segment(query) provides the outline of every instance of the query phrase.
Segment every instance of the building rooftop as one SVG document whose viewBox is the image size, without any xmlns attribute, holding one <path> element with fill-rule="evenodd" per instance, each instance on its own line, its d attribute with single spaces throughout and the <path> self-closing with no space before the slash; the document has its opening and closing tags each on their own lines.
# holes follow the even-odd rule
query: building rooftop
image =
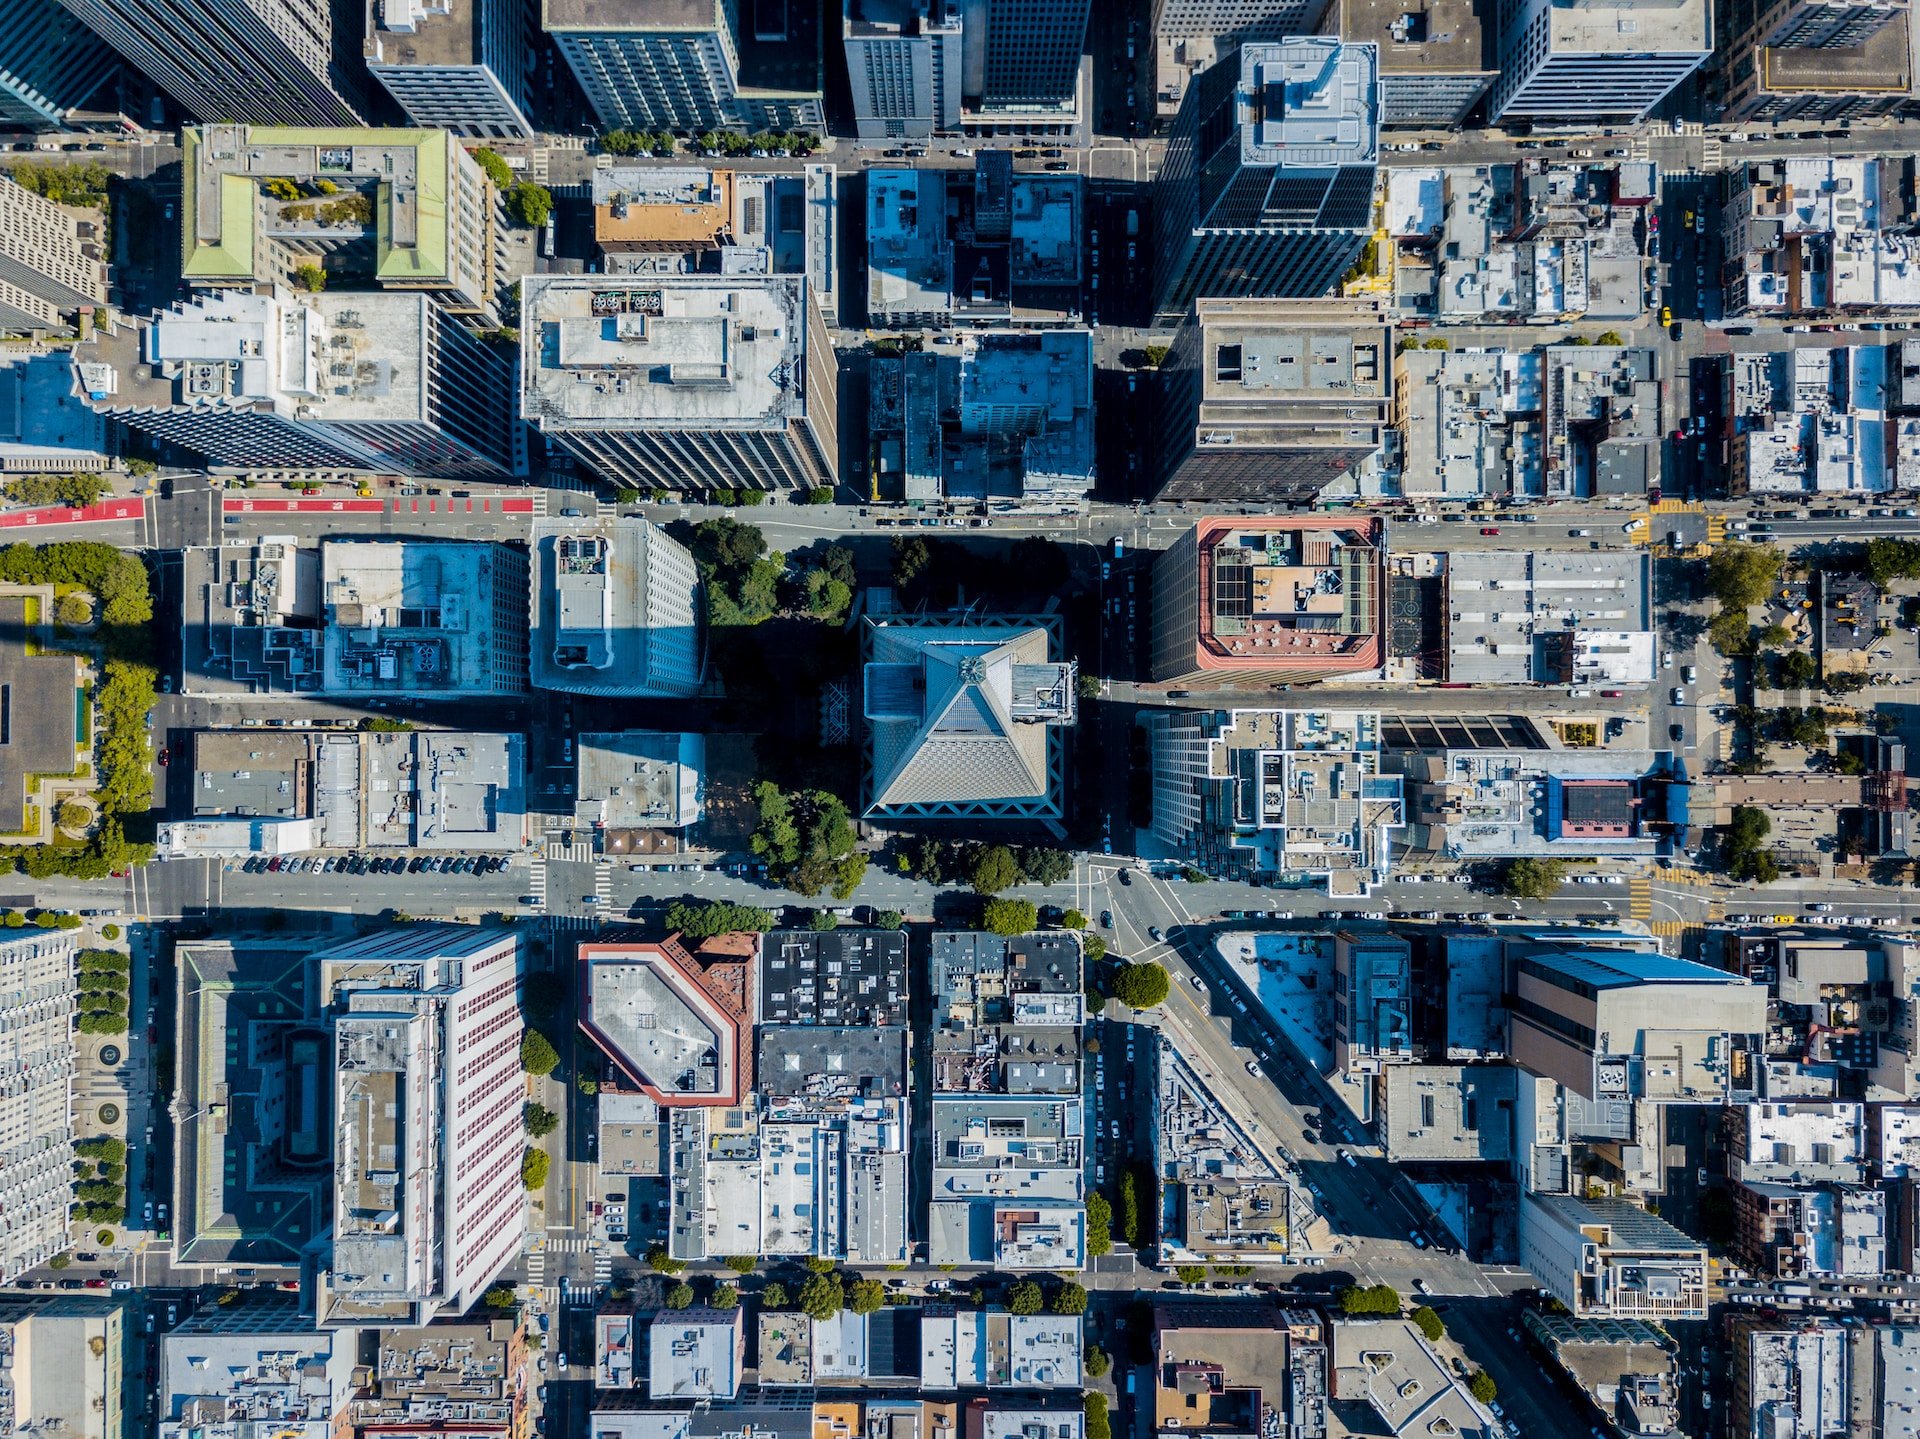
<svg viewBox="0 0 1920 1439">
<path fill-rule="evenodd" d="M 700 645 L 699 588 L 694 564 L 687 550 L 641 517 L 603 516 L 594 518 L 548 517 L 534 519 L 531 535 L 530 675 L 539 688 L 605 693 L 689 694 L 698 683 Z"/>
<path fill-rule="evenodd" d="M 866 171 L 868 310 L 874 316 L 951 313 L 954 302 L 953 253 L 947 225 L 946 175 L 937 169 L 873 168 Z"/>
<path fill-rule="evenodd" d="M 55 353 L 0 353 L 0 471 L 39 472 L 106 466 L 105 419 L 78 394 L 73 361 L 65 350 Z"/>
<path fill-rule="evenodd" d="M 1615 3 L 1595 0 L 1577 5 L 1554 5 L 1548 8 L 1550 40 L 1555 52 L 1610 54 L 1618 51 L 1622 35 L 1634 35 L 1636 49 L 1650 55 L 1706 53 L 1712 49 L 1713 19 L 1710 7 L 1685 0 L 1619 0 Z"/>
<path fill-rule="evenodd" d="M 1394 1065 L 1383 1068 L 1384 1104 L 1376 1114 L 1376 1132 L 1390 1163 L 1430 1161 L 1503 1162 L 1510 1158 L 1517 1072 L 1507 1065 L 1446 1066 L 1434 1065 Z"/>
<path fill-rule="evenodd" d="M 52 619 L 53 594 L 50 588 L 30 595 L 19 590 L 0 595 L 0 621 L 6 636 L 0 643 L 0 730 L 5 732 L 0 747 L 0 828 L 13 835 L 28 830 L 27 803 L 37 791 L 36 775 L 66 776 L 74 773 L 90 756 L 90 746 L 81 745 L 81 675 L 73 654 L 40 646 L 52 642 L 50 630 L 41 628 Z M 30 611 L 39 615 L 40 624 L 28 624 Z"/>
<path fill-rule="evenodd" d="M 1656 638 L 1652 631 L 1652 561 L 1645 552 L 1506 551 L 1459 549 L 1447 553 L 1444 584 L 1447 602 L 1447 679 L 1454 682 L 1577 685 L 1609 685 L 1651 682 L 1655 677 Z"/>
<path fill-rule="evenodd" d="M 522 411 L 535 424 L 555 428 L 738 431 L 782 430 L 805 411 L 809 305 L 808 279 L 795 275 L 602 277 L 598 276 L 528 276 L 523 282 Z"/>
<path fill-rule="evenodd" d="M 1464 1439 L 1490 1439 L 1502 1432 L 1497 1422 L 1467 1391 L 1465 1378 L 1449 1369 L 1410 1321 L 1398 1319 L 1338 1319 L 1333 1319 L 1333 1398 L 1338 1401 L 1367 1405 L 1394 1436 L 1452 1434 Z"/>
<path fill-rule="evenodd" d="M 516 635 L 499 631 L 500 612 L 523 613 L 521 588 L 526 582 L 525 560 L 502 544 L 452 541 L 351 541 L 328 539 L 321 546 L 321 586 L 326 618 L 322 688 L 330 694 L 494 695 L 525 688 L 524 656 L 515 653 Z"/>
<path fill-rule="evenodd" d="M 620 831 L 686 828 L 699 822 L 704 810 L 706 775 L 705 737 L 698 734 L 628 731 L 616 733 L 583 733 L 578 735 L 575 821 L 597 827 L 608 834 L 607 853 L 622 853 Z"/>
<path fill-rule="evenodd" d="M 1324 169 L 1377 162 L 1380 100 L 1378 46 L 1368 43 L 1348 43 L 1332 37 L 1294 37 L 1281 42 L 1245 44 L 1240 51 L 1240 83 L 1241 163 L 1299 169 Z"/>
<path fill-rule="evenodd" d="M 1315 516 L 1199 520 L 1199 667 L 1205 670 L 1371 670 L 1382 663 L 1380 572 L 1382 531 L 1378 521 Z"/>
<path fill-rule="evenodd" d="M 1079 1389 L 1083 1383 L 1083 1325 L 1079 1316 L 1013 1315 L 996 1305 L 976 1310 L 934 1304 L 922 1311 L 920 1376 L 929 1390 L 1014 1388 L 1030 1390 Z"/>
<path fill-rule="evenodd" d="M 869 619 L 864 630 L 863 714 L 868 735 L 867 813 L 1000 817 L 1043 816 L 1059 813 L 1062 729 L 1077 721 L 1076 664 L 1055 659 L 1056 624 L 1047 617 L 924 615 Z"/>
<path fill-rule="evenodd" d="M 1662 1329 L 1645 1321 L 1598 1318 L 1577 1319 L 1530 1310 L 1523 1315 L 1522 1323 L 1604 1415 L 1628 1434 L 1655 1435 L 1677 1432 L 1679 1419 L 1679 1368 L 1674 1340 Z"/>
<path fill-rule="evenodd" d="M 273 235 L 297 244 L 308 231 L 317 245 L 374 233 L 373 277 L 384 284 L 419 284 L 446 279 L 455 265 L 451 185 L 459 147 L 447 131 L 435 129 L 346 129 L 213 125 L 183 129 L 182 274 L 189 284 L 271 280 L 255 237 Z M 317 217 L 318 201 L 283 203 L 265 198 L 263 183 L 275 178 L 329 183 L 342 197 L 365 196 L 371 220 L 325 220 Z"/>
<path fill-rule="evenodd" d="M 761 942 L 759 977 L 759 1022 L 765 1025 L 809 1025 L 875 1028 L 905 1025 L 909 994 L 906 935 L 902 932 L 861 929 L 824 931 L 776 930 L 766 935 Z"/>
<path fill-rule="evenodd" d="M 377 1355 L 372 1368 L 373 1391 L 357 1396 L 351 1408 L 352 1421 L 359 1429 L 410 1428 L 456 1421 L 477 1428 L 508 1425 L 520 1403 L 528 1355 L 515 1319 L 497 1319 L 481 1322 L 436 1324 L 429 1327 L 379 1330 Z"/>
<path fill-rule="evenodd" d="M 580 1024 L 631 1082 L 661 1104 L 737 1104 L 744 1083 L 740 1068 L 740 1023 L 707 988 L 690 956 L 672 939 L 656 943 L 582 945 L 579 957 L 584 971 L 582 989 L 588 1001 Z"/>
<path fill-rule="evenodd" d="M 739 1390 L 744 1359 L 744 1311 L 737 1306 L 730 1310 L 694 1309 L 656 1314 L 648 1328 L 649 1397 L 653 1402 L 732 1400 Z"/>
<path fill-rule="evenodd" d="M 1340 0 L 1338 32 L 1348 42 L 1369 42 L 1377 51 L 1381 76 L 1497 71 L 1497 26 L 1483 22 L 1482 0 L 1359 0 Z"/>
<path fill-rule="evenodd" d="M 368 0 L 364 55 L 369 65 L 463 67 L 488 64 L 482 16 L 487 7 L 483 0 Z"/>
</svg>

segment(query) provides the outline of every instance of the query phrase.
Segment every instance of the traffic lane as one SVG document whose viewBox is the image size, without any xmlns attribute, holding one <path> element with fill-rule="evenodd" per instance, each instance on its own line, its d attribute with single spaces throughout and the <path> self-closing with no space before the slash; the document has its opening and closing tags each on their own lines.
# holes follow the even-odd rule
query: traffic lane
<svg viewBox="0 0 1920 1439">
<path fill-rule="evenodd" d="M 1593 1416 L 1589 1406 L 1567 1394 L 1525 1344 L 1519 1328 L 1520 1305 L 1509 1299 L 1451 1298 L 1436 1306 L 1449 1330 L 1474 1364 L 1485 1370 L 1494 1381 L 1505 1417 L 1520 1424 L 1523 1434 L 1548 1439 L 1577 1434 L 1590 1425 Z"/>
</svg>

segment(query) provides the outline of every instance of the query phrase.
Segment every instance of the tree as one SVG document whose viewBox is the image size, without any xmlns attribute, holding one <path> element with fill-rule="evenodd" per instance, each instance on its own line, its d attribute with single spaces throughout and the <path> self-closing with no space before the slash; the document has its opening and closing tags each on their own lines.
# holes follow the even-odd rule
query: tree
<svg viewBox="0 0 1920 1439">
<path fill-rule="evenodd" d="M 646 1256 L 646 1261 L 651 1269 L 655 1272 L 674 1277 L 684 1272 L 686 1266 L 685 1262 L 672 1258 L 664 1245 L 657 1244 L 650 1248 Z"/>
<path fill-rule="evenodd" d="M 1384 1283 L 1365 1287 L 1347 1286 L 1339 1291 L 1337 1297 L 1344 1313 L 1349 1315 L 1368 1314 L 1399 1315 L 1403 1303 L 1397 1291 Z"/>
<path fill-rule="evenodd" d="M 529 1028 L 524 1033 L 520 1048 L 520 1058 L 523 1071 L 537 1077 L 543 1077 L 552 1073 L 559 1063 L 559 1055 L 550 1041 L 538 1030 Z"/>
<path fill-rule="evenodd" d="M 1030 901 L 993 898 L 986 901 L 982 907 L 981 925 L 984 930 L 1001 936 L 1011 936 L 1032 932 L 1038 925 L 1037 909 Z"/>
<path fill-rule="evenodd" d="M 1083 936 L 1082 943 L 1085 958 L 1088 963 L 1097 963 L 1106 957 L 1108 949 L 1107 941 L 1101 936 L 1093 933 L 1088 933 Z"/>
<path fill-rule="evenodd" d="M 714 1286 L 709 1299 L 710 1306 L 723 1311 L 737 1308 L 740 1302 L 740 1291 L 738 1285 L 733 1283 L 719 1283 Z"/>
<path fill-rule="evenodd" d="M 820 1256 L 808 1256 L 803 1261 L 803 1265 L 810 1273 L 819 1274 L 833 1274 L 836 1267 L 834 1261 Z"/>
<path fill-rule="evenodd" d="M 1502 891 L 1513 898 L 1541 901 L 1551 898 L 1559 889 L 1565 877 L 1567 866 L 1565 862 L 1557 859 L 1516 858 L 1507 862 L 1501 877 Z"/>
<path fill-rule="evenodd" d="M 1468 1382 L 1468 1389 L 1474 1399 L 1483 1404 L 1491 1404 L 1498 1398 L 1498 1389 L 1493 1379 L 1483 1370 L 1476 1370 Z"/>
<path fill-rule="evenodd" d="M 518 182 L 506 194 L 506 209 L 509 216 L 522 226 L 533 228 L 544 226 L 552 213 L 554 204 L 552 193 L 546 187 L 528 182 Z"/>
<path fill-rule="evenodd" d="M 543 1138 L 554 1132 L 558 1125 L 558 1116 L 544 1105 L 537 1102 L 529 1101 L 523 1105 L 523 1124 L 529 1134 L 535 1138 Z"/>
<path fill-rule="evenodd" d="M 1087 1376 L 1096 1379 L 1104 1377 L 1111 1371 L 1111 1359 L 1099 1345 L 1091 1345 L 1086 1349 L 1083 1361 L 1083 1369 Z"/>
<path fill-rule="evenodd" d="M 524 1187 L 530 1192 L 537 1191 L 544 1187 L 548 1176 L 551 1162 L 548 1154 L 542 1149 L 529 1147 L 523 1156 L 521 1172 Z"/>
<path fill-rule="evenodd" d="M 504 192 L 514 184 L 516 178 L 510 165 L 500 154 L 489 147 L 477 147 L 471 154 L 472 158 L 498 189 Z"/>
<path fill-rule="evenodd" d="M 1061 884 L 1071 879 L 1074 871 L 1073 856 L 1065 850 L 1045 847 L 1026 847 L 1021 850 L 1018 857 L 1019 868 L 1028 883 L 1049 886 Z"/>
<path fill-rule="evenodd" d="M 1616 330 L 1609 329 L 1600 333 L 1596 338 L 1595 343 L 1604 346 L 1619 346 L 1625 343 L 1624 339 L 1620 332 Z"/>
<path fill-rule="evenodd" d="M 1087 916 L 1077 909 L 1068 909 L 1062 916 L 1061 923 L 1066 929 L 1083 930 L 1087 928 L 1089 922 Z"/>
<path fill-rule="evenodd" d="M 874 927 L 881 930 L 892 931 L 899 931 L 904 925 L 904 916 L 898 910 L 881 910 L 874 916 Z"/>
<path fill-rule="evenodd" d="M 1429 1306 L 1422 1305 L 1414 1310 L 1410 1316 L 1412 1321 L 1430 1343 L 1436 1343 L 1446 1334 L 1445 1326 L 1439 1315 Z"/>
<path fill-rule="evenodd" d="M 801 1311 L 817 1321 L 824 1322 L 831 1319 L 845 1307 L 845 1291 L 843 1283 L 838 1274 L 809 1274 L 800 1291 L 798 1305 Z"/>
<path fill-rule="evenodd" d="M 1867 576 L 1876 587 L 1883 590 L 1895 579 L 1920 578 L 1920 542 L 1892 537 L 1880 537 L 1869 540 L 1865 548 L 1864 566 Z"/>
<path fill-rule="evenodd" d="M 744 1276 L 752 1273 L 757 1266 L 758 1260 L 756 1256 L 745 1255 L 726 1256 L 722 1260 L 723 1265 L 733 1272 Z"/>
<path fill-rule="evenodd" d="M 1104 1392 L 1097 1390 L 1088 1390 L 1084 1397 L 1084 1439 L 1112 1439 L 1108 1408 L 1108 1399 Z"/>
<path fill-rule="evenodd" d="M 815 932 L 825 932 L 837 929 L 839 924 L 838 916 L 830 909 L 821 908 L 811 911 L 808 928 Z"/>
<path fill-rule="evenodd" d="M 1709 592 L 1725 607 L 1743 610 L 1764 600 L 1779 580 L 1784 564 L 1783 554 L 1769 546 L 1736 541 L 1717 546 L 1708 561 L 1706 581 Z"/>
<path fill-rule="evenodd" d="M 1759 643 L 1764 646 L 1777 647 L 1787 644 L 1791 637 L 1791 632 L 1786 625 L 1776 622 L 1763 627 L 1759 635 Z"/>
<path fill-rule="evenodd" d="M 849 897 L 865 874 L 865 856 L 856 854 L 857 836 L 846 802 L 830 792 L 818 789 L 788 792 L 765 780 L 754 788 L 760 821 L 749 841 L 751 849 L 766 861 L 771 877 L 796 892 L 809 898 L 831 888 L 839 898 Z"/>
<path fill-rule="evenodd" d="M 56 812 L 56 822 L 60 828 L 77 831 L 84 827 L 91 815 L 86 806 L 73 801 L 65 801 L 58 806 Z"/>
<path fill-rule="evenodd" d="M 1174 1268 L 1177 1281 L 1191 1285 L 1197 1285 L 1205 1281 L 1207 1273 L 1205 1266 L 1201 1265 L 1179 1265 Z"/>
<path fill-rule="evenodd" d="M 1778 874 L 1777 862 L 1763 847 L 1771 829 L 1771 822 L 1764 810 L 1750 806 L 1735 806 L 1723 835 L 1722 851 L 1724 868 L 1734 880 L 1770 883 Z"/>
<path fill-rule="evenodd" d="M 1105 1196 L 1097 1192 L 1092 1192 L 1086 1198 L 1086 1244 L 1088 1255 L 1097 1258 L 1110 1252 L 1112 1248 L 1111 1228 L 1112 1218 L 1112 1208 Z"/>
<path fill-rule="evenodd" d="M 862 1278 L 856 1280 L 847 1290 L 846 1307 L 857 1315 L 873 1314 L 885 1305 L 885 1288 L 879 1281 L 871 1278 Z"/>
<path fill-rule="evenodd" d="M 892 573 L 895 585 L 903 589 L 908 587 L 928 568 L 932 558 L 931 551 L 925 540 L 915 536 L 895 536 L 891 543 Z"/>
<path fill-rule="evenodd" d="M 1167 972 L 1161 965 L 1152 962 L 1130 963 L 1122 966 L 1114 978 L 1112 985 L 1112 996 L 1135 1010 L 1151 1008 L 1167 999 L 1170 988 Z"/>
<path fill-rule="evenodd" d="M 981 846 L 974 856 L 970 868 L 969 879 L 977 893 L 995 895 L 1020 883 L 1022 878 L 1020 867 L 1012 851 L 1004 845 Z"/>
<path fill-rule="evenodd" d="M 722 901 L 675 900 L 668 905 L 664 918 L 667 929 L 697 942 L 725 933 L 742 932 L 766 933 L 775 927 L 775 917 L 769 910 Z"/>
<path fill-rule="evenodd" d="M 1162 366 L 1171 353 L 1170 345 L 1156 343 L 1145 346 L 1143 350 L 1143 360 L 1146 367 L 1156 369 Z"/>
<path fill-rule="evenodd" d="M 1783 688 L 1802 688 L 1812 683 L 1816 676 L 1817 666 L 1813 656 L 1804 650 L 1793 650 L 1777 658 L 1777 683 Z"/>
<path fill-rule="evenodd" d="M 790 1303 L 786 1287 L 778 1281 L 771 1281 L 760 1291 L 760 1301 L 763 1308 L 770 1310 L 782 1310 Z"/>
<path fill-rule="evenodd" d="M 811 616 L 834 624 L 844 620 L 852 604 L 852 591 L 849 584 L 821 569 L 811 569 L 806 574 L 806 611 Z"/>
<path fill-rule="evenodd" d="M 1055 1291 L 1049 1306 L 1051 1312 L 1056 1315 L 1067 1316 L 1078 1316 L 1085 1314 L 1088 1303 L 1088 1295 L 1085 1287 L 1076 1281 L 1067 1280 Z"/>
<path fill-rule="evenodd" d="M 483 1302 L 487 1307 L 499 1310 L 511 1309 L 517 1302 L 517 1290 L 511 1285 L 496 1285 L 489 1288 L 483 1296 Z"/>
<path fill-rule="evenodd" d="M 692 1305 L 695 1295 L 692 1286 L 683 1280 L 668 1287 L 664 1295 L 664 1305 L 670 1310 L 684 1310 Z"/>
<path fill-rule="evenodd" d="M 1084 703 L 1099 699 L 1102 691 L 1102 682 L 1096 675 L 1083 671 L 1079 676 L 1077 683 L 1078 699 Z"/>
<path fill-rule="evenodd" d="M 309 293 L 319 293 L 325 289 L 327 281 L 326 271 L 316 263 L 308 262 L 298 266 L 292 271 L 291 280 L 295 287 Z"/>
<path fill-rule="evenodd" d="M 1008 1294 L 1007 1305 L 1010 1312 L 1015 1315 L 1033 1315 L 1041 1313 L 1044 1307 L 1044 1297 L 1039 1285 L 1031 1280 L 1022 1280 L 1013 1285 Z"/>
<path fill-rule="evenodd" d="M 1130 1247 L 1139 1248 L 1142 1231 L 1140 1221 L 1141 1214 L 1134 1169 L 1128 1168 L 1121 1173 L 1120 1188 L 1121 1237 Z"/>
</svg>

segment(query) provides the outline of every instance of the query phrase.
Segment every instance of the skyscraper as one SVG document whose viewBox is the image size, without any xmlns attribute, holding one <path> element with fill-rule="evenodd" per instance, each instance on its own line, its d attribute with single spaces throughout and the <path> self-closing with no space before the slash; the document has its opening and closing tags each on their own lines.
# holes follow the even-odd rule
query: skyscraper
<svg viewBox="0 0 1920 1439">
<path fill-rule="evenodd" d="M 932 133 L 957 130 L 960 122 L 963 65 L 961 21 L 949 0 L 844 0 L 844 40 L 857 133 L 861 140 L 928 138 Z"/>
<path fill-rule="evenodd" d="M 368 69 L 417 126 L 442 127 L 468 137 L 531 138 L 533 131 L 526 117 L 526 55 L 521 4 L 514 0 L 369 0 L 364 52 Z"/>
<path fill-rule="evenodd" d="M 102 214 L 62 206 L 5 178 L 0 178 L 0 326 L 54 329 L 80 307 L 104 305 L 107 298 L 106 260 L 101 246 Z"/>
<path fill-rule="evenodd" d="M 579 0 L 541 0 L 541 25 L 553 38 L 602 124 L 608 128 L 663 128 L 695 131 L 720 128 L 824 129 L 821 16 L 817 0 Z"/>
<path fill-rule="evenodd" d="M 1640 119 L 1709 58 L 1713 50 L 1713 20 L 1708 0 L 1530 0 L 1507 0 L 1501 6 L 1500 74 L 1494 85 L 1488 112 L 1492 121 L 1578 122 Z"/>
<path fill-rule="evenodd" d="M 518 1054 L 523 1028 L 519 1004 L 522 956 L 515 931 L 444 924 L 394 925 L 316 956 L 321 994 L 330 1011 L 335 1069 L 333 1230 L 315 1277 L 314 1320 L 327 1328 L 425 1324 L 442 1311 L 467 1312 L 523 1246 L 528 1200 L 521 1180 L 523 1079 Z"/>
<path fill-rule="evenodd" d="M 1314 296 L 1326 293 L 1357 257 L 1371 229 L 1380 119 L 1378 48 L 1320 36 L 1245 46 L 1194 81 L 1175 120 L 1157 190 L 1156 309 L 1163 322 L 1176 322 L 1196 296 Z"/>
<path fill-rule="evenodd" d="M 59 127 L 82 105 L 112 103 L 107 93 L 120 63 L 111 49 L 54 0 L 10 0 L 0 8 L 0 125 L 30 130 Z"/>
<path fill-rule="evenodd" d="M 655 526 L 638 517 L 588 519 L 550 517 L 533 521 L 529 629 L 532 682 L 536 687 L 575 693 L 643 697 L 687 697 L 699 691 L 703 657 L 699 619 L 700 580 L 691 552 Z"/>
<path fill-rule="evenodd" d="M 363 106 L 358 85 L 336 49 L 330 0 L 60 0 L 63 5 L 196 118 L 205 121 L 240 121 L 254 124 L 355 125 Z"/>
</svg>

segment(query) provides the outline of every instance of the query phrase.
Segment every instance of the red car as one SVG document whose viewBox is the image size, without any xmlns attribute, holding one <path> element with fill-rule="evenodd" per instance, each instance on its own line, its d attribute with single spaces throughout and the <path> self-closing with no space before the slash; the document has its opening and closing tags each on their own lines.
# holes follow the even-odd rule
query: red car
<svg viewBox="0 0 1920 1439">
<path fill-rule="evenodd" d="M 1499 536 L 1500 530 L 1496 527 L 1484 527 L 1480 529 L 1481 536 Z"/>
<path fill-rule="evenodd" d="M 160 766 L 164 767 L 168 765 L 169 761 L 169 755 L 167 750 L 163 748 L 157 753 L 157 761 Z"/>
</svg>

